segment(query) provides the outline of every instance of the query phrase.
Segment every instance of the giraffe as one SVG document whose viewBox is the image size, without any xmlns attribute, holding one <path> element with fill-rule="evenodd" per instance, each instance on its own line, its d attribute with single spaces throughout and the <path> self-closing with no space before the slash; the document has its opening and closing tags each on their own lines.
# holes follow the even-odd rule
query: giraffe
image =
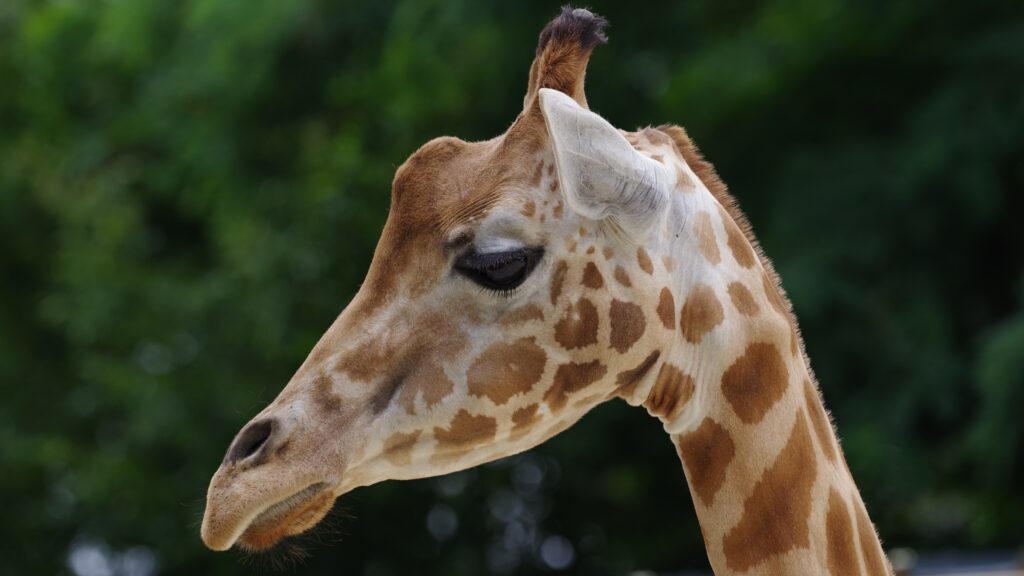
<svg viewBox="0 0 1024 576">
<path fill-rule="evenodd" d="M 835 576 L 892 574 L 822 403 L 790 305 L 736 203 L 682 128 L 668 125 L 626 133 L 588 109 L 584 88 L 586 67 L 594 47 L 606 42 L 604 19 L 586 10 L 566 8 L 541 31 L 522 110 L 505 134 L 477 143 L 442 136 L 423 145 L 395 173 L 389 214 L 363 286 L 315 346 L 277 398 L 239 432 L 210 483 L 200 536 L 210 549 L 263 550 L 317 525 L 341 494 L 388 479 L 413 479 L 445 474 L 524 451 L 565 430 L 596 405 L 618 397 L 660 419 L 681 460 L 711 564 L 716 574 L 831 574 Z"/>
</svg>

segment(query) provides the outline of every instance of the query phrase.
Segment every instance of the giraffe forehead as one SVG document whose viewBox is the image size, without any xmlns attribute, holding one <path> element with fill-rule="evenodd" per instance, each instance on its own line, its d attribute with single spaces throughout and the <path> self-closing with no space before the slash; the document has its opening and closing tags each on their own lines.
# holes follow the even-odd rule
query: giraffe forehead
<svg viewBox="0 0 1024 576">
<path fill-rule="evenodd" d="M 539 187 L 540 183 L 535 174 L 535 158 L 540 159 L 543 154 L 542 150 L 523 150 L 509 133 L 493 139 L 479 142 L 467 142 L 451 137 L 437 138 L 425 144 L 408 158 L 397 170 L 392 186 L 392 210 L 388 220 L 394 220 L 396 227 L 405 230 L 422 229 L 435 231 L 446 237 L 461 227 L 479 222 L 498 205 L 525 196 L 524 192 Z"/>
</svg>

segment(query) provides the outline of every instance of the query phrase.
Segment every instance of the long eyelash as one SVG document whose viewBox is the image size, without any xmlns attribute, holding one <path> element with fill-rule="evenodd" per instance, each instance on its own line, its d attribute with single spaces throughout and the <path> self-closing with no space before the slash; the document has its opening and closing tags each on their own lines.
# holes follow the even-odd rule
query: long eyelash
<svg viewBox="0 0 1024 576">
<path fill-rule="evenodd" d="M 518 292 L 520 287 L 518 286 L 514 288 L 502 289 L 496 289 L 478 285 L 477 286 L 480 292 L 506 300 L 510 299 Z"/>
</svg>

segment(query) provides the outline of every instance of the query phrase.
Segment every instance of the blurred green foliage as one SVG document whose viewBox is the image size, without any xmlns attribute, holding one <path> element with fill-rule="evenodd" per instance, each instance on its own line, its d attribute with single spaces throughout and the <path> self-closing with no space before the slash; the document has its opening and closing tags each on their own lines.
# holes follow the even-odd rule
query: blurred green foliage
<svg viewBox="0 0 1024 576">
<path fill-rule="evenodd" d="M 392 171 L 421 143 L 443 133 L 479 140 L 501 132 L 518 112 L 538 31 L 558 7 L 544 2 L 253 0 L 4 1 L 0 6 L 0 463 L 0 567 L 9 574 L 235 574 L 251 570 L 247 559 L 203 550 L 197 530 L 206 484 L 234 433 L 276 393 L 360 284 L 385 217 Z M 1024 506 L 1024 245 L 1020 224 L 1024 209 L 1024 12 L 1019 1 L 721 0 L 632 4 L 595 1 L 595 10 L 609 17 L 611 43 L 596 51 L 587 80 L 591 106 L 622 128 L 673 121 L 686 126 L 742 202 L 792 298 L 827 401 L 836 418 L 850 464 L 887 545 L 923 548 L 1020 546 Z M 653 419 L 616 402 L 600 408 L 572 430 L 530 454 L 443 479 L 377 485 L 343 498 L 336 519 L 300 572 L 368 575 L 542 572 L 564 564 L 568 572 L 607 574 L 706 566 L 701 539 L 675 452 Z"/>
</svg>

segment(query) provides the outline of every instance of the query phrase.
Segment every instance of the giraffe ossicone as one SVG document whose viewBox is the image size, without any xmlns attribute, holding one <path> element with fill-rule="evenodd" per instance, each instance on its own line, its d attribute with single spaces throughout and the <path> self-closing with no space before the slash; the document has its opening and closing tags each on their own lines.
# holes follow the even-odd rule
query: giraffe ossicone
<svg viewBox="0 0 1024 576">
<path fill-rule="evenodd" d="M 240 431 L 210 483 L 201 534 L 209 548 L 261 550 L 316 526 L 340 494 L 388 479 L 410 479 L 446 474 L 526 450 L 567 429 L 599 403 L 618 397 L 660 418 L 681 459 L 712 566 L 717 574 L 886 574 L 889 568 L 820 399 L 787 301 L 732 197 L 682 129 L 673 125 L 622 132 L 588 109 L 583 85 L 592 48 L 605 41 L 604 20 L 588 11 L 567 8 L 542 30 L 521 113 L 506 133 L 481 143 L 442 137 L 423 145 L 395 172 L 389 216 L 364 283 L 275 400 Z"/>
</svg>

